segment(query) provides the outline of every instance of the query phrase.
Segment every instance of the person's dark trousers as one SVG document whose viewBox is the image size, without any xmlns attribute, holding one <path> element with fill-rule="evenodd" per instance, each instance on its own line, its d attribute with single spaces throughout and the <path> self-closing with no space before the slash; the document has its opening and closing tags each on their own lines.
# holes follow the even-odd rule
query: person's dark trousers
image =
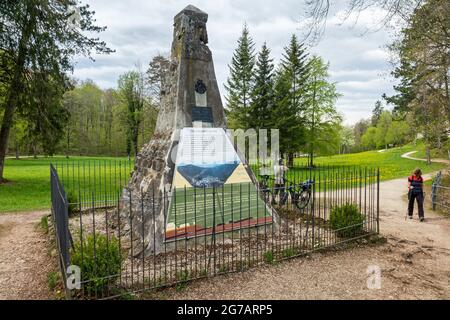
<svg viewBox="0 0 450 320">
<path fill-rule="evenodd" d="M 274 187 L 274 193 L 273 191 L 274 197 L 273 198 L 272 204 L 276 204 L 275 198 L 280 192 L 280 203 L 282 206 L 285 202 L 285 185 L 283 184 L 275 184 Z"/>
<path fill-rule="evenodd" d="M 423 192 L 410 192 L 409 196 L 408 211 L 408 215 L 411 216 L 413 215 L 414 207 L 414 203 L 417 198 L 418 209 L 419 213 L 419 218 L 423 218 L 424 216 L 424 207 L 423 209 L 424 197 Z"/>
</svg>

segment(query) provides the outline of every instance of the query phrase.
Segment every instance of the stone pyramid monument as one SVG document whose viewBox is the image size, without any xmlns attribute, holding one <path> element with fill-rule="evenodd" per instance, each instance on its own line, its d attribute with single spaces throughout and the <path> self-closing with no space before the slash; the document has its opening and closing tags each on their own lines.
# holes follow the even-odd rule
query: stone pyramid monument
<svg viewBox="0 0 450 320">
<path fill-rule="evenodd" d="M 166 88 L 162 89 L 162 102 L 157 121 L 155 133 L 150 142 L 144 146 L 136 158 L 134 170 L 128 186 L 123 193 L 122 199 L 123 207 L 121 213 L 123 220 L 130 221 L 124 226 L 124 231 L 132 234 L 134 254 L 140 254 L 137 248 L 144 248 L 145 253 L 160 252 L 167 235 L 167 215 L 170 210 L 171 199 L 165 196 L 177 186 L 200 187 L 213 180 L 220 184 L 227 181 L 255 182 L 251 173 L 237 154 L 232 145 L 225 137 L 226 120 L 214 69 L 212 55 L 208 45 L 208 37 L 206 27 L 208 15 L 190 4 L 174 17 L 174 28 L 169 71 Z M 193 163 L 186 163 L 186 155 L 199 146 L 191 142 L 193 134 L 197 134 L 198 130 L 202 130 L 200 139 L 218 136 L 225 147 L 231 150 L 219 166 L 213 167 L 208 163 L 200 163 L 200 167 Z M 183 148 L 179 148 L 180 140 L 184 136 Z M 178 228 L 172 222 L 170 228 Z M 188 158 L 187 162 L 193 162 L 192 158 Z M 144 238 L 144 247 L 141 243 Z"/>
</svg>

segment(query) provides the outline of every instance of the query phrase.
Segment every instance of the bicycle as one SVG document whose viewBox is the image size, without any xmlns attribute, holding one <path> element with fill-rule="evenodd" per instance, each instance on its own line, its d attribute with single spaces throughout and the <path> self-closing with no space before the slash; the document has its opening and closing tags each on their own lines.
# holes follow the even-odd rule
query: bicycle
<svg viewBox="0 0 450 320">
<path fill-rule="evenodd" d="M 269 175 L 258 175 L 261 177 L 261 181 L 258 182 L 259 190 L 263 193 L 265 202 L 266 201 L 267 203 L 269 199 L 273 199 L 273 196 L 272 191 L 268 183 L 269 179 L 271 179 Z"/>
<path fill-rule="evenodd" d="M 260 175 L 262 179 L 259 185 L 260 189 L 263 194 L 266 201 L 270 199 L 272 205 L 276 204 L 275 198 L 280 190 L 280 205 L 283 206 L 288 202 L 289 196 L 291 197 L 291 202 L 300 210 L 306 208 L 309 203 L 311 196 L 312 192 L 312 188 L 314 184 L 314 180 L 309 179 L 303 182 L 297 184 L 287 180 L 285 181 L 290 184 L 286 187 L 278 188 L 275 196 L 274 193 L 269 186 L 268 180 L 270 179 L 275 180 L 267 175 Z"/>
<path fill-rule="evenodd" d="M 284 192 L 280 201 L 281 206 L 287 203 L 289 195 L 291 197 L 291 201 L 300 211 L 307 207 L 311 198 L 312 188 L 314 184 L 314 180 L 309 179 L 305 181 L 297 184 L 287 180 L 285 181 L 290 184 L 285 188 L 287 192 Z"/>
</svg>

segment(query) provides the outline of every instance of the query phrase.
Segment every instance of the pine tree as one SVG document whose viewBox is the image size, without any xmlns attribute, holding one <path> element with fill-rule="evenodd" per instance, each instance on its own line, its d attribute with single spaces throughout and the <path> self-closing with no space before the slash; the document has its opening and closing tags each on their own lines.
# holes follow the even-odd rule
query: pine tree
<svg viewBox="0 0 450 320">
<path fill-rule="evenodd" d="M 251 127 L 257 129 L 269 129 L 272 123 L 271 116 L 271 108 L 273 107 L 274 99 L 274 85 L 273 72 L 274 68 L 273 59 L 270 58 L 270 50 L 265 43 L 264 43 L 256 61 L 256 69 L 254 73 L 254 85 L 251 96 L 252 100 L 250 114 L 250 123 Z"/>
<path fill-rule="evenodd" d="M 280 152 L 288 154 L 288 164 L 293 166 L 294 153 L 299 151 L 301 147 L 305 145 L 305 121 L 304 116 L 305 106 L 301 96 L 304 95 L 308 75 L 307 58 L 308 56 L 304 47 L 298 42 L 297 37 L 293 34 L 289 46 L 285 48 L 285 52 L 279 69 L 277 73 L 275 87 L 276 105 L 273 111 L 272 119 L 274 119 L 274 126 L 280 130 Z"/>
<path fill-rule="evenodd" d="M 250 128 L 250 118 L 251 96 L 253 88 L 253 71 L 255 62 L 254 43 L 249 33 L 247 25 L 244 25 L 241 36 L 238 40 L 238 44 L 232 58 L 231 65 L 229 65 L 230 75 L 225 86 L 228 95 L 226 95 L 229 127 L 234 128 Z"/>
<path fill-rule="evenodd" d="M 375 103 L 374 109 L 372 111 L 372 116 L 371 120 L 372 122 L 372 126 L 376 127 L 380 119 L 382 112 L 383 114 L 384 109 L 382 105 L 381 101 L 377 100 Z"/>
</svg>

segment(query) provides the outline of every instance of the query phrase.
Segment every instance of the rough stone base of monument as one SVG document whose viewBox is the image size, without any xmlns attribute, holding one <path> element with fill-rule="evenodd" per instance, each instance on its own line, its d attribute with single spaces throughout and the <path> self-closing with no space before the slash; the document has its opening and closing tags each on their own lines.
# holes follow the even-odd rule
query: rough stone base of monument
<svg viewBox="0 0 450 320">
<path fill-rule="evenodd" d="M 164 234 L 160 231 L 165 229 L 165 218 L 163 213 L 167 210 L 168 199 L 164 186 L 165 182 L 169 180 L 172 174 L 173 167 L 167 164 L 172 142 L 170 135 L 166 134 L 156 134 L 151 141 L 151 142 L 145 145 L 136 159 L 135 169 L 130 180 L 128 187 L 123 190 L 121 205 L 121 213 L 123 224 L 122 232 L 126 239 L 131 239 L 129 248 L 137 248 L 137 255 L 141 250 L 154 251 L 159 251 L 164 239 Z M 149 244 L 153 244 L 151 248 L 148 248 Z"/>
</svg>

